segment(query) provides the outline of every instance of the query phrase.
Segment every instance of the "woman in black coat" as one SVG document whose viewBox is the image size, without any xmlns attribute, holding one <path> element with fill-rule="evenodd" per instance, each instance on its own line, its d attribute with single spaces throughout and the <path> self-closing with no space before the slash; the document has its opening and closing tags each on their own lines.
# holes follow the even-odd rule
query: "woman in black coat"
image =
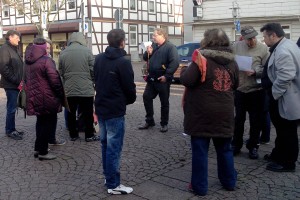
<svg viewBox="0 0 300 200">
<path fill-rule="evenodd" d="M 201 50 L 195 50 L 192 57 L 193 62 L 186 68 L 182 69 L 180 80 L 186 89 L 183 101 L 184 117 L 184 129 L 185 133 L 191 136 L 192 156 L 192 175 L 190 187 L 195 193 L 202 196 L 207 194 L 208 186 L 207 176 L 208 166 L 208 152 L 210 139 L 212 139 L 217 153 L 218 171 L 218 176 L 221 183 L 225 189 L 230 190 L 234 189 L 236 182 L 236 172 L 234 168 L 233 155 L 231 148 L 231 139 L 233 135 L 234 127 L 234 98 L 233 91 L 238 87 L 238 68 L 231 49 L 229 39 L 224 31 L 219 29 L 212 29 L 205 31 L 204 38 L 201 42 Z"/>
</svg>

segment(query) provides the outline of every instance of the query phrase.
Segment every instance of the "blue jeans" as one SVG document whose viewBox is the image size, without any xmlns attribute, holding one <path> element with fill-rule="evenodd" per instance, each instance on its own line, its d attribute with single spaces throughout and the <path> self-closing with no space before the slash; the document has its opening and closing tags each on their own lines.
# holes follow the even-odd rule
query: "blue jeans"
<svg viewBox="0 0 300 200">
<path fill-rule="evenodd" d="M 5 89 L 6 94 L 7 98 L 7 104 L 6 106 L 7 110 L 6 119 L 6 123 L 5 130 L 6 134 L 10 133 L 16 130 L 15 127 L 15 115 L 17 108 L 17 99 L 19 91 L 20 90 L 14 89 Z"/>
<path fill-rule="evenodd" d="M 125 130 L 125 119 L 123 115 L 122 117 L 105 120 L 99 118 L 100 134 L 101 141 L 102 147 L 102 157 L 103 171 L 106 181 L 106 185 L 108 189 L 113 189 L 120 185 L 120 160 L 123 143 L 124 136 Z"/>
<path fill-rule="evenodd" d="M 192 188 L 195 193 L 199 195 L 206 195 L 208 188 L 208 152 L 209 148 L 210 138 L 198 137 L 191 137 L 192 155 L 192 175 L 191 182 Z M 233 153 L 231 147 L 231 138 L 212 138 L 216 151 L 217 155 L 217 159 L 218 177 L 223 187 L 228 188 L 234 188 L 236 183 L 237 178 L 237 174 L 234 166 Z"/>
</svg>

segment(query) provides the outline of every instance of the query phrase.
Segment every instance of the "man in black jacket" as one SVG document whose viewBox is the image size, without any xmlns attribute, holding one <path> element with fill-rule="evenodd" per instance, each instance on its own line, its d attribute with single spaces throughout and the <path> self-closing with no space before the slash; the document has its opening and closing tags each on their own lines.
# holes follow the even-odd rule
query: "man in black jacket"
<svg viewBox="0 0 300 200">
<path fill-rule="evenodd" d="M 134 81 L 134 74 L 131 63 L 130 61 L 124 58 L 126 51 L 124 50 L 125 44 L 125 32 L 120 29 L 113 29 L 108 33 L 107 38 L 109 45 L 106 49 L 105 52 L 98 55 L 95 60 L 94 68 L 95 86 L 96 90 L 95 105 L 96 115 L 97 113 L 100 129 L 100 138 L 102 146 L 102 155 L 103 171 L 105 178 L 105 184 L 107 187 L 107 192 L 110 194 L 126 194 L 131 193 L 133 189 L 120 184 L 120 160 L 125 130 L 125 123 L 126 105 L 134 103 L 136 99 L 136 87 Z"/>
<path fill-rule="evenodd" d="M 154 119 L 153 117 L 154 113 L 153 108 L 153 98 L 154 100 L 158 94 L 161 102 L 161 119 L 160 126 L 161 124 L 160 132 L 168 132 L 169 110 L 169 105 L 170 85 L 174 74 L 179 65 L 179 58 L 178 53 L 176 47 L 172 43 L 168 41 L 168 36 L 166 32 L 162 28 L 157 28 L 153 34 L 153 39 L 154 43 L 152 46 L 148 46 L 146 51 L 143 56 L 143 59 L 148 62 L 148 69 L 147 84 L 143 96 L 144 105 L 146 112 L 146 123 L 138 127 L 140 130 L 147 129 L 155 125 Z"/>
<path fill-rule="evenodd" d="M 14 30 L 9 30 L 5 36 L 6 42 L 0 49 L 0 72 L 1 74 L 0 87 L 4 89 L 6 93 L 7 99 L 7 107 L 6 122 L 5 131 L 7 136 L 12 138 L 16 140 L 23 140 L 23 132 L 15 130 L 15 114 L 17 107 L 17 99 L 19 91 L 18 87 L 22 79 L 23 75 L 23 62 L 21 57 L 18 51 L 18 46 L 20 39 L 20 33 Z"/>
</svg>

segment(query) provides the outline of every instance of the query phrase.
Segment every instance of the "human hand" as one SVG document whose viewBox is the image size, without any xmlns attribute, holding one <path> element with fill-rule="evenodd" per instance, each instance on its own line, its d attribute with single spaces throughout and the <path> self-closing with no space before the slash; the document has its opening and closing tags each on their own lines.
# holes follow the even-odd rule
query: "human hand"
<svg viewBox="0 0 300 200">
<path fill-rule="evenodd" d="M 165 76 L 162 76 L 158 78 L 159 81 L 163 83 L 165 83 L 167 80 Z"/>
<path fill-rule="evenodd" d="M 153 49 L 151 45 L 147 47 L 147 51 L 149 55 L 152 55 Z"/>
<path fill-rule="evenodd" d="M 246 71 L 247 76 L 251 76 L 255 75 L 256 72 L 253 70 L 251 71 Z"/>
</svg>

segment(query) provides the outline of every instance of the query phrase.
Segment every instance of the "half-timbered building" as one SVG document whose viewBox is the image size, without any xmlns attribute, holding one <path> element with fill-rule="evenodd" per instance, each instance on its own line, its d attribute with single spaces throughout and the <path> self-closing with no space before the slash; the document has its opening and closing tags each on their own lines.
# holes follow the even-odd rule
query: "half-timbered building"
<svg viewBox="0 0 300 200">
<path fill-rule="evenodd" d="M 126 33 L 127 40 L 126 49 L 127 53 L 137 55 L 142 53 L 142 49 L 138 46 L 141 42 L 151 40 L 153 32 L 155 28 L 164 28 L 169 33 L 169 40 L 178 45 L 183 43 L 183 21 L 182 0 L 56 0 L 55 4 L 51 4 L 49 16 L 49 22 L 47 25 L 47 34 L 53 43 L 52 48 L 53 59 L 57 60 L 59 53 L 66 45 L 69 35 L 73 32 L 84 31 L 91 49 L 94 55 L 104 51 L 108 44 L 106 38 L 108 32 L 114 28 L 122 28 Z M 38 30 L 34 23 L 40 23 L 36 11 L 32 9 L 37 0 L 21 0 L 24 10 L 20 11 L 17 7 L 6 4 L 8 1 L 2 0 L 0 16 L 1 24 L 4 33 L 10 29 L 14 29 L 21 32 L 21 50 L 25 51 L 26 46 L 34 40 L 32 39 L 38 35 Z M 53 0 L 47 0 L 39 2 L 48 3 Z"/>
</svg>

